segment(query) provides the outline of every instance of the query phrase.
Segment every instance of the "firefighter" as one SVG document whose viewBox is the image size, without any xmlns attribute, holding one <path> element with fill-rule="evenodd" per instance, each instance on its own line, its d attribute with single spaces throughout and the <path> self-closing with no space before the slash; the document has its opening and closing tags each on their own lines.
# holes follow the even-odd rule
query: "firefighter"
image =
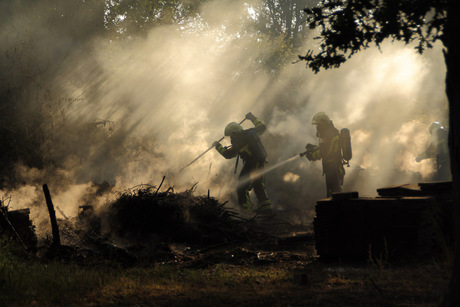
<svg viewBox="0 0 460 307">
<path fill-rule="evenodd" d="M 341 192 L 343 184 L 345 172 L 343 165 L 344 160 L 342 155 L 341 136 L 340 132 L 334 126 L 332 121 L 324 112 L 320 112 L 315 114 L 312 120 L 312 125 L 316 126 L 316 135 L 319 139 L 319 145 L 307 144 L 305 155 L 309 161 L 322 160 L 323 171 L 326 181 L 327 197 L 331 197 L 333 192 Z"/>
<path fill-rule="evenodd" d="M 416 156 L 416 162 L 420 162 L 425 159 L 436 158 L 436 169 L 432 179 L 435 181 L 446 181 L 451 180 L 450 169 L 450 164 L 448 142 L 448 132 L 439 122 L 435 121 L 430 125 L 429 130 L 431 137 L 429 145 L 425 151 Z"/>
<path fill-rule="evenodd" d="M 267 194 L 265 187 L 265 179 L 263 171 L 267 155 L 264 147 L 261 142 L 259 136 L 265 132 L 266 128 L 265 124 L 251 113 L 246 114 L 246 119 L 251 120 L 255 127 L 244 130 L 237 122 L 232 122 L 227 125 L 224 131 L 225 136 L 230 137 L 231 142 L 231 146 L 227 147 L 222 146 L 218 141 L 214 142 L 213 145 L 216 149 L 224 158 L 229 159 L 240 156 L 243 161 L 244 165 L 239 175 L 238 182 L 237 193 L 239 205 L 247 211 L 251 211 L 257 209 L 252 206 L 249 193 L 253 187 L 258 200 L 257 212 L 267 213 L 271 212 L 272 207 L 271 202 Z"/>
</svg>

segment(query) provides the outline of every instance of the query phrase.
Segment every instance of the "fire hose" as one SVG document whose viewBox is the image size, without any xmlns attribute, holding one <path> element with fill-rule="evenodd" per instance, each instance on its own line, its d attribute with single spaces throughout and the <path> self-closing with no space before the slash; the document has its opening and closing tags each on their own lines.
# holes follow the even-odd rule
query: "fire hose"
<svg viewBox="0 0 460 307">
<path fill-rule="evenodd" d="M 180 169 L 180 172 L 184 169 L 186 168 L 195 162 L 209 151 L 215 146 L 213 146 L 211 145 L 207 150 L 202 153 L 189 163 L 187 165 Z M 248 118 L 246 118 L 239 122 L 240 125 Z M 220 142 L 226 137 L 224 136 L 217 141 Z"/>
</svg>

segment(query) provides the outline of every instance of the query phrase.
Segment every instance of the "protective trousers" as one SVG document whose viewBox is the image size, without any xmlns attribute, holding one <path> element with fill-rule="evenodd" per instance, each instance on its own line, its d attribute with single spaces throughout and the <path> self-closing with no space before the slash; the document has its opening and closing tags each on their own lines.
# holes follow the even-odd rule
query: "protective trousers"
<svg viewBox="0 0 460 307">
<path fill-rule="evenodd" d="M 323 164 L 323 171 L 326 179 L 327 197 L 331 197 L 333 192 L 342 192 L 342 187 L 344 179 L 344 171 L 342 171 L 343 167 L 338 166 L 340 165 L 334 165 L 337 163 L 329 163 L 327 164 Z"/>
<path fill-rule="evenodd" d="M 237 189 L 238 201 L 241 206 L 247 210 L 253 210 L 249 194 L 249 193 L 253 187 L 259 203 L 259 208 L 263 207 L 266 209 L 271 209 L 271 202 L 266 191 L 265 186 L 265 178 L 263 172 L 264 167 L 264 163 L 255 162 L 253 163 L 245 163 L 241 172 L 238 179 L 238 187 Z M 251 174 L 257 173 L 261 173 L 255 176 L 251 177 Z"/>
</svg>

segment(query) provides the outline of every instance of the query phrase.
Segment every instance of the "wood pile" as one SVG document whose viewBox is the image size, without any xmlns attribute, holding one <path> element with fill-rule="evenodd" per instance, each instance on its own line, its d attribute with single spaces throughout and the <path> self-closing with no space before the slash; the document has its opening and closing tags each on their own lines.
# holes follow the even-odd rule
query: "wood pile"
<svg viewBox="0 0 460 307">
<path fill-rule="evenodd" d="M 404 185 L 387 187 L 377 190 L 379 196 L 374 198 L 360 197 L 357 192 L 343 193 L 335 193 L 332 198 L 318 201 L 316 205 L 316 215 L 314 222 L 315 243 L 318 255 L 323 259 L 365 260 L 370 258 L 386 260 L 433 255 L 449 242 L 452 234 L 452 206 L 451 183 L 445 182 L 437 183 L 421 183 L 417 185 Z"/>
<path fill-rule="evenodd" d="M 8 210 L 8 207 L 0 204 L 0 234 L 4 234 L 17 240 L 23 245 L 25 249 L 33 251 L 37 249 L 37 239 L 32 221 L 30 219 L 30 209 Z"/>
</svg>

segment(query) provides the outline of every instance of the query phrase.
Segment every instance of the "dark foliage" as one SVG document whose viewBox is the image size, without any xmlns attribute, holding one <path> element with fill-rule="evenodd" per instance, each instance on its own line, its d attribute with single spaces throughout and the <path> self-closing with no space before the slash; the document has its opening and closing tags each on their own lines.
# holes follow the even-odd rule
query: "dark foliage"
<svg viewBox="0 0 460 307">
<path fill-rule="evenodd" d="M 354 54 L 375 44 L 378 48 L 385 39 L 391 39 L 408 43 L 417 42 L 416 50 L 420 53 L 433 46 L 433 43 L 439 40 L 445 42 L 445 34 L 444 27 L 446 19 L 447 0 L 323 0 L 317 7 L 305 9 L 308 24 L 311 30 L 319 28 L 319 36 L 315 38 L 321 41 L 318 50 L 308 50 L 305 56 L 298 56 L 302 60 L 307 61 L 307 66 L 316 73 L 322 68 L 326 69 L 338 67 Z"/>
</svg>

